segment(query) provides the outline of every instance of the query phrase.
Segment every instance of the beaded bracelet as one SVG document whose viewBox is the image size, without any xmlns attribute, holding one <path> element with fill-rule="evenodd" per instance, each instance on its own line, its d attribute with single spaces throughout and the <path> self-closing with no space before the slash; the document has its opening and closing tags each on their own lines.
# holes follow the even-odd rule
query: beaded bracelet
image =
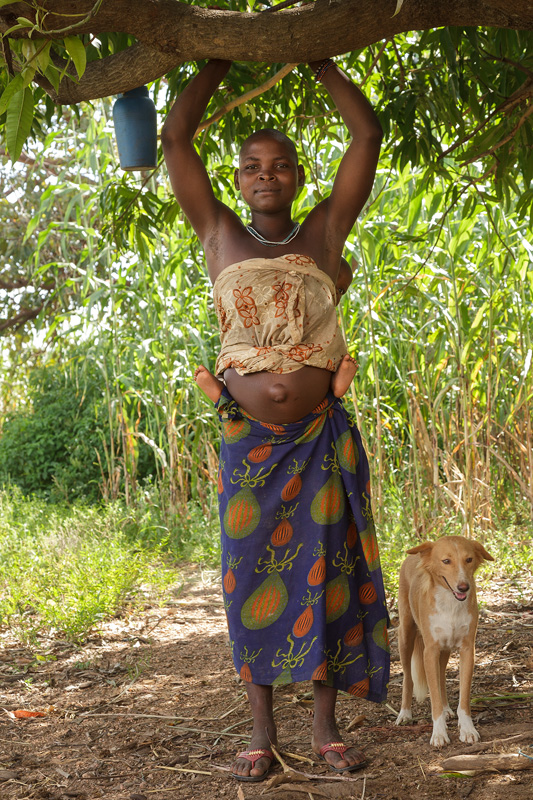
<svg viewBox="0 0 533 800">
<path fill-rule="evenodd" d="M 321 81 L 323 77 L 329 68 L 334 65 L 334 61 L 329 58 L 321 62 L 315 73 L 315 79 L 317 82 Z"/>
</svg>

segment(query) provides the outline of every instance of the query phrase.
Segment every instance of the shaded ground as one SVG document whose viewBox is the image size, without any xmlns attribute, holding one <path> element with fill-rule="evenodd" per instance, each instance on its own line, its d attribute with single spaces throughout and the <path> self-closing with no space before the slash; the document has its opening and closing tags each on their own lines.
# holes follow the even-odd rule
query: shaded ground
<svg viewBox="0 0 533 800">
<path fill-rule="evenodd" d="M 15 644 L 5 632 L 0 640 L 0 798 L 7 799 L 63 800 L 67 798 L 119 800 L 217 800 L 223 797 L 254 800 L 263 794 L 266 784 L 236 783 L 227 772 L 236 750 L 247 743 L 249 717 L 243 685 L 237 681 L 230 660 L 218 575 L 190 569 L 183 590 L 163 608 L 153 608 L 103 624 L 100 633 L 78 648 L 53 639 L 37 655 Z M 357 742 L 370 760 L 367 769 L 340 780 L 312 755 L 310 746 L 311 684 L 298 684 L 274 690 L 280 741 L 288 765 L 314 777 L 305 787 L 283 785 L 264 794 L 282 800 L 317 798 L 407 800 L 413 798 L 489 800 L 529 800 L 533 795 L 533 769 L 503 773 L 480 773 L 473 777 L 443 777 L 439 766 L 445 757 L 470 751 L 459 742 L 455 725 L 451 729 L 452 744 L 439 752 L 430 747 L 429 703 L 416 707 L 418 725 L 398 728 L 393 724 L 401 693 L 401 671 L 397 655 L 396 637 L 392 631 L 392 677 L 388 704 L 380 706 L 340 696 L 337 713 L 346 741 Z M 513 595 L 513 582 L 492 583 L 490 592 L 480 592 L 483 606 L 477 643 L 477 664 L 474 679 L 474 720 L 484 743 L 524 733 L 529 737 L 490 747 L 488 751 L 533 753 L 533 591 Z M 452 659 L 448 672 L 452 707 L 458 703 L 457 661 Z M 44 717 L 21 719 L 12 716 L 19 710 L 42 711 Z"/>
</svg>

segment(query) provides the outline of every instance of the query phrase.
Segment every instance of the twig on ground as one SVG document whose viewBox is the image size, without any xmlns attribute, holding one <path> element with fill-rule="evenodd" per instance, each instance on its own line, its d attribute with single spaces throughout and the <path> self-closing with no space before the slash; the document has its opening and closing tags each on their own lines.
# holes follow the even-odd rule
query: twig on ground
<svg viewBox="0 0 533 800">
<path fill-rule="evenodd" d="M 290 789 L 298 791 L 297 784 L 310 781 L 303 773 L 288 766 L 281 755 L 279 751 L 269 738 L 271 750 L 277 761 L 281 764 L 283 771 L 282 775 L 275 775 L 269 780 L 264 792 L 271 790 L 280 785 L 290 784 Z"/>
<path fill-rule="evenodd" d="M 274 744 L 270 741 L 270 748 L 274 755 L 281 765 L 284 773 L 291 774 L 297 774 L 296 771 L 289 767 Z"/>
<path fill-rule="evenodd" d="M 359 714 L 350 721 L 346 727 L 346 731 L 348 732 L 349 731 L 355 727 L 362 724 L 366 719 L 366 716 L 363 714 Z"/>
<path fill-rule="evenodd" d="M 484 755 L 480 754 L 478 755 L 460 755 L 449 758 L 442 762 L 441 767 L 445 772 L 458 772 L 475 770 L 478 771 L 500 771 L 533 769 L 533 758 L 523 755 L 516 754 Z"/>
<path fill-rule="evenodd" d="M 34 746 L 34 743 L 31 741 L 27 741 L 27 742 L 19 740 L 6 739 L 0 738 L 0 742 L 6 742 L 11 744 L 24 745 L 29 745 Z"/>
<path fill-rule="evenodd" d="M 173 716 L 138 713 L 115 712 L 111 713 L 97 712 L 85 712 L 79 713 L 74 710 L 66 709 L 62 709 L 59 713 L 67 714 L 71 714 L 75 717 L 80 717 L 80 718 L 88 716 L 95 717 L 120 717 L 143 718 L 150 718 L 174 721 L 174 722 L 191 721 L 198 718 L 187 718 L 180 716 Z"/>
<path fill-rule="evenodd" d="M 373 774 L 368 774 L 365 776 L 353 777 L 349 777 L 345 775 L 331 775 L 319 774 L 319 775 L 301 772 L 300 774 L 312 781 L 324 781 L 357 782 L 368 779 L 372 780 L 376 778 L 377 776 Z M 226 766 L 218 765 L 211 763 L 209 767 L 225 772 L 231 772 L 231 768 Z M 288 791 L 287 786 L 285 791 Z"/>
<path fill-rule="evenodd" d="M 216 719 L 221 720 L 228 716 L 235 711 L 243 704 L 244 700 L 241 700 L 237 705 L 225 712 Z"/>
<path fill-rule="evenodd" d="M 109 707 L 114 705 L 126 694 L 133 684 L 137 681 L 137 677 L 134 677 L 129 683 L 124 686 L 117 696 L 113 698 L 108 702 L 98 707 L 101 709 Z M 96 716 L 97 712 L 88 711 L 90 712 L 84 712 L 80 714 L 77 714 L 74 712 L 77 716 L 83 717 Z"/>
<path fill-rule="evenodd" d="M 178 772 L 197 774 L 208 775 L 212 777 L 212 773 L 208 771 L 174 767 L 162 765 L 154 765 L 154 769 L 161 769 Z"/>
<path fill-rule="evenodd" d="M 83 780 L 89 780 L 87 781 L 96 780 L 96 781 L 103 780 L 111 780 L 125 778 L 131 778 L 131 772 L 125 773 L 119 774 L 120 773 L 115 773 L 108 775 L 89 775 L 85 774 L 83 777 Z"/>
<path fill-rule="evenodd" d="M 161 624 L 161 622 L 168 618 L 165 616 L 161 616 L 161 617 L 157 619 L 156 623 L 146 631 L 144 632 L 143 636 L 146 637 Z"/>
<path fill-rule="evenodd" d="M 226 736 L 238 739 L 242 739 L 242 734 L 237 734 L 213 731 L 203 729 L 199 729 L 179 726 L 179 730 L 186 732 L 198 733 L 205 734 L 209 734 L 217 737 L 217 741 L 222 736 Z"/>
<path fill-rule="evenodd" d="M 114 713 L 90 713 L 90 712 L 80 714 L 76 714 L 76 712 L 64 712 L 71 713 L 79 717 L 84 717 L 89 713 L 93 717 L 117 717 L 140 718 L 153 718 L 165 720 L 169 720 L 178 722 L 183 720 L 183 717 L 177 717 L 161 715 L 122 713 L 118 712 Z M 210 734 L 218 739 L 222 736 L 227 736 L 238 739 L 243 736 L 240 734 L 235 734 L 224 731 L 221 732 L 217 731 L 187 727 L 179 725 L 175 729 L 181 732 L 191 733 Z"/>
<path fill-rule="evenodd" d="M 275 786 L 271 788 L 265 788 L 262 794 L 276 794 L 279 792 L 303 792 L 308 794 L 312 799 L 314 794 L 322 797 L 331 798 L 331 795 L 315 787 L 313 789 L 313 795 L 306 787 L 291 783 L 289 787 L 285 784 L 281 786 Z"/>
<path fill-rule="evenodd" d="M 512 742 L 517 742 L 526 739 L 533 739 L 533 725 L 530 725 L 530 731 L 502 739 L 495 739 L 491 741 L 477 743 L 471 746 L 468 751 L 468 754 L 478 753 L 492 748 L 500 747 Z"/>
<path fill-rule="evenodd" d="M 312 765 L 315 763 L 313 760 L 303 756 L 286 751 L 283 751 L 283 756 L 292 758 L 298 761 L 302 761 Z"/>
<path fill-rule="evenodd" d="M 364 732 L 375 731 L 382 731 L 391 734 L 413 733 L 417 734 L 421 732 L 433 731 L 433 724 L 426 724 L 416 723 L 414 724 L 403 724 L 399 726 L 393 725 L 379 725 L 366 727 Z"/>
<path fill-rule="evenodd" d="M 235 728 L 245 724 L 250 724 L 248 723 L 253 722 L 253 718 L 254 717 L 241 720 L 223 729 L 219 734 L 216 731 L 212 733 L 218 734 L 216 735 L 222 735 Z"/>
</svg>

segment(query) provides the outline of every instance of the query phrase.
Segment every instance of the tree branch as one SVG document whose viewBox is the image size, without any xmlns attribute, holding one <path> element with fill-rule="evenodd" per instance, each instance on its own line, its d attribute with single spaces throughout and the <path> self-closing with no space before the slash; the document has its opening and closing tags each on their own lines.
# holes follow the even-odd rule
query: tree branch
<svg viewBox="0 0 533 800">
<path fill-rule="evenodd" d="M 441 153 L 439 160 L 445 158 L 458 148 L 474 138 L 483 128 L 485 128 L 494 117 L 500 114 L 509 113 L 515 106 L 533 96 L 533 80 L 528 80 L 515 92 L 495 109 L 471 131 L 468 135 L 457 141 L 446 150 Z M 513 134 L 508 139 L 504 140 L 493 148 L 493 151 L 510 139 L 523 123 L 521 121 L 513 130 Z M 477 153 L 475 158 L 463 163 L 467 164 L 476 160 L 481 156 Z M 487 155 L 491 150 L 481 155 Z"/>
<path fill-rule="evenodd" d="M 44 307 L 44 303 L 36 308 L 20 311 L 15 317 L 8 319 L 0 320 L 0 331 L 19 328 L 29 321 L 36 318 L 41 312 Z"/>
<path fill-rule="evenodd" d="M 44 170 L 51 175 L 59 176 L 62 168 L 68 167 L 71 162 L 65 159 L 36 158 L 23 150 L 18 159 L 18 163 L 24 164 L 30 167 L 36 167 Z M 99 185 L 99 181 L 88 175 L 84 175 L 84 182 L 93 185 Z M 0 158 L 7 158 L 9 157 L 4 147 L 0 147 Z M 67 174 L 68 179 L 73 179 L 72 175 Z"/>
<path fill-rule="evenodd" d="M 202 122 L 195 133 L 196 138 L 200 132 L 219 120 L 227 113 L 234 108 L 242 105 L 268 90 L 292 71 L 298 64 L 287 64 L 268 80 L 259 86 L 224 105 L 213 115 Z"/>
<path fill-rule="evenodd" d="M 492 147 L 481 153 L 476 153 L 476 155 L 470 159 L 463 162 L 465 166 L 489 155 L 494 155 L 498 149 L 513 139 L 518 131 L 533 112 L 533 104 L 530 104 L 523 115 L 520 118 L 517 123 L 506 136 L 499 141 Z"/>
<path fill-rule="evenodd" d="M 95 0 L 76 0 L 76 19 L 68 29 L 64 21 L 72 18 L 73 0 L 47 0 L 45 18 L 37 20 L 35 9 L 23 1 L 0 8 L 0 34 L 15 24 L 18 17 L 24 17 L 40 27 L 40 37 L 61 39 L 67 30 L 77 34 L 126 33 L 138 40 L 136 44 L 124 51 L 90 63 L 79 81 L 72 75 L 63 80 L 57 93 L 49 91 L 55 102 L 71 104 L 119 93 L 155 80 L 182 63 L 209 58 L 221 58 L 238 61 L 277 63 L 301 63 L 342 54 L 393 37 L 398 33 L 444 26 L 490 26 L 514 29 L 533 30 L 533 5 L 527 0 L 427 0 L 423 2 L 405 2 L 395 16 L 393 0 L 339 0 L 333 4 L 321 0 L 293 9 L 278 10 L 274 13 L 244 13 L 192 6 L 173 0 L 116 0 L 112 3 L 102 3 L 93 15 Z M 15 39 L 31 36 L 32 28 L 22 28 L 9 34 Z"/>
<path fill-rule="evenodd" d="M 75 34 L 98 14 L 104 0 L 96 0 L 93 6 L 86 13 L 78 14 L 68 14 L 66 18 L 79 17 L 83 18 L 55 30 L 43 26 L 50 11 L 38 7 L 36 18 L 36 24 L 38 24 L 38 30 L 39 34 L 45 34 L 50 37 L 53 36 L 63 36 L 66 34 Z"/>
</svg>

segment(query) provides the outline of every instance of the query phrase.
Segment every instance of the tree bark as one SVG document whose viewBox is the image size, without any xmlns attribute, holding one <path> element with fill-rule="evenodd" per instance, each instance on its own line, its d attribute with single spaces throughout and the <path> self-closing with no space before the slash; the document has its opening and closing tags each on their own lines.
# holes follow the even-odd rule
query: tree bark
<svg viewBox="0 0 533 800">
<path fill-rule="evenodd" d="M 189 6 L 175 0 L 116 0 L 105 2 L 91 15 L 96 8 L 94 0 L 42 0 L 48 14 L 37 21 L 34 10 L 26 3 L 14 3 L 0 8 L 0 34 L 16 23 L 17 17 L 25 17 L 40 26 L 31 36 L 59 39 L 66 35 L 97 34 L 111 31 L 126 33 L 136 38 L 138 42 L 123 52 L 90 63 L 80 81 L 65 77 L 57 93 L 48 85 L 45 89 L 57 103 L 71 104 L 119 93 L 157 79 L 181 63 L 208 58 L 274 63 L 301 63 L 333 56 L 359 49 L 402 32 L 446 26 L 478 26 L 533 30 L 533 4 L 527 0 L 433 0 L 404 0 L 399 13 L 395 14 L 396 0 L 318 0 L 294 9 L 285 9 L 275 13 L 244 13 Z M 13 38 L 28 37 L 29 27 L 10 33 Z"/>
</svg>

